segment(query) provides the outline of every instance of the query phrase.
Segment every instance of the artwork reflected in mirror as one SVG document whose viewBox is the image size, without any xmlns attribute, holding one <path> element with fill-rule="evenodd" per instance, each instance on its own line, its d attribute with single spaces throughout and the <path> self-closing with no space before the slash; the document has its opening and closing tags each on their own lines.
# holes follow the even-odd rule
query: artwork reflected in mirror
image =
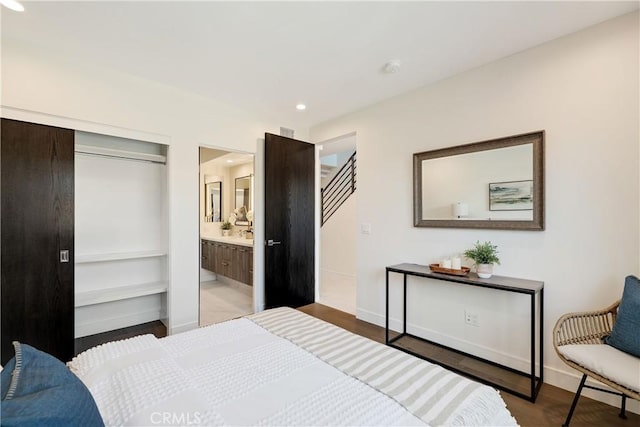
<svg viewBox="0 0 640 427">
<path fill-rule="evenodd" d="M 251 192 L 252 186 L 252 176 L 246 176 L 235 179 L 235 208 L 234 213 L 236 217 L 235 223 L 239 225 L 249 225 L 249 219 L 247 215 L 252 209 L 252 196 Z"/>
<path fill-rule="evenodd" d="M 220 181 L 205 183 L 205 222 L 220 222 L 222 213 L 222 182 Z"/>
<path fill-rule="evenodd" d="M 414 225 L 418 227 L 484 228 L 544 230 L 544 131 L 526 134 L 419 153 L 414 154 Z"/>
<path fill-rule="evenodd" d="M 524 180 L 522 181 L 517 181 L 493 183 L 489 183 L 489 211 L 533 211 L 533 180 Z"/>
</svg>

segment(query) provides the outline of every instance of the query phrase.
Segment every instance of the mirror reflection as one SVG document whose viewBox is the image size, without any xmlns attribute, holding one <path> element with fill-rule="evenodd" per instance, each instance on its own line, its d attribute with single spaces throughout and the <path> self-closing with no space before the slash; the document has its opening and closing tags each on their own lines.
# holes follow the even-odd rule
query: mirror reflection
<svg viewBox="0 0 640 427">
<path fill-rule="evenodd" d="M 205 183 L 205 222 L 221 222 L 222 206 L 222 182 L 220 181 Z"/>
<path fill-rule="evenodd" d="M 246 176 L 235 179 L 235 204 L 236 224 L 248 224 L 249 220 L 247 217 L 247 213 L 252 210 L 251 193 L 251 189 L 252 183 L 251 176 Z"/>
<path fill-rule="evenodd" d="M 544 230 L 544 184 L 543 175 L 544 155 L 543 151 L 544 131 L 532 133 L 414 154 L 414 225 L 418 227 L 486 228 Z"/>
<path fill-rule="evenodd" d="M 424 160 L 422 162 L 422 219 L 451 219 L 470 220 L 474 219 L 489 220 L 500 219 L 523 220 L 532 220 L 533 216 L 533 148 L 531 143 L 523 145 Z"/>
</svg>

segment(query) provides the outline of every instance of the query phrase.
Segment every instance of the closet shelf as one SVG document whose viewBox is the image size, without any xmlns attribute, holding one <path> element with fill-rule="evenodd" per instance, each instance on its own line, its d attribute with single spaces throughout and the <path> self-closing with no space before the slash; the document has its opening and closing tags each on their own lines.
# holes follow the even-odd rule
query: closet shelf
<svg viewBox="0 0 640 427">
<path fill-rule="evenodd" d="M 157 154 L 146 153 L 117 149 L 79 144 L 75 144 L 75 153 L 94 155 L 125 159 L 146 161 L 164 164 L 166 163 L 166 156 Z"/>
<path fill-rule="evenodd" d="M 167 291 L 168 285 L 168 281 L 160 281 L 140 284 L 130 285 L 79 292 L 75 292 L 75 308 L 80 307 L 121 300 L 162 293 Z"/>
<path fill-rule="evenodd" d="M 112 253 L 77 255 L 75 256 L 75 264 L 92 263 L 106 262 L 123 260 L 136 259 L 166 256 L 166 252 L 158 250 L 154 251 L 146 251 L 130 252 Z"/>
</svg>

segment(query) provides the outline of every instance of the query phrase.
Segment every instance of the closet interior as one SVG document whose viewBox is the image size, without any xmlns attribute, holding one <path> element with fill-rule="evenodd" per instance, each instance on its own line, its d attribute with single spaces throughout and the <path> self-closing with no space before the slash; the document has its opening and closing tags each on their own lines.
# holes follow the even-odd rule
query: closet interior
<svg viewBox="0 0 640 427">
<path fill-rule="evenodd" d="M 168 226 L 167 222 L 166 145 L 76 131 L 75 143 L 75 338 L 156 320 L 166 320 Z"/>
</svg>

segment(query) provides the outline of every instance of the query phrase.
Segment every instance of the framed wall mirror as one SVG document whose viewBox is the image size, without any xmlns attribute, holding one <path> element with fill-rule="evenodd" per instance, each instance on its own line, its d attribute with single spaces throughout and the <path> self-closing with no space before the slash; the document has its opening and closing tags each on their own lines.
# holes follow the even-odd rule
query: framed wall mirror
<svg viewBox="0 0 640 427">
<path fill-rule="evenodd" d="M 222 213 L 222 181 L 211 182 L 205 183 L 205 222 L 220 222 Z"/>
<path fill-rule="evenodd" d="M 414 184 L 414 227 L 474 228 L 524 230 L 544 230 L 544 130 L 525 134 L 413 154 Z"/>
<path fill-rule="evenodd" d="M 252 209 L 252 193 L 251 195 L 252 181 L 251 176 L 246 176 L 244 177 L 235 178 L 235 200 L 236 224 L 241 225 L 248 225 L 249 221 L 246 214 Z"/>
</svg>

